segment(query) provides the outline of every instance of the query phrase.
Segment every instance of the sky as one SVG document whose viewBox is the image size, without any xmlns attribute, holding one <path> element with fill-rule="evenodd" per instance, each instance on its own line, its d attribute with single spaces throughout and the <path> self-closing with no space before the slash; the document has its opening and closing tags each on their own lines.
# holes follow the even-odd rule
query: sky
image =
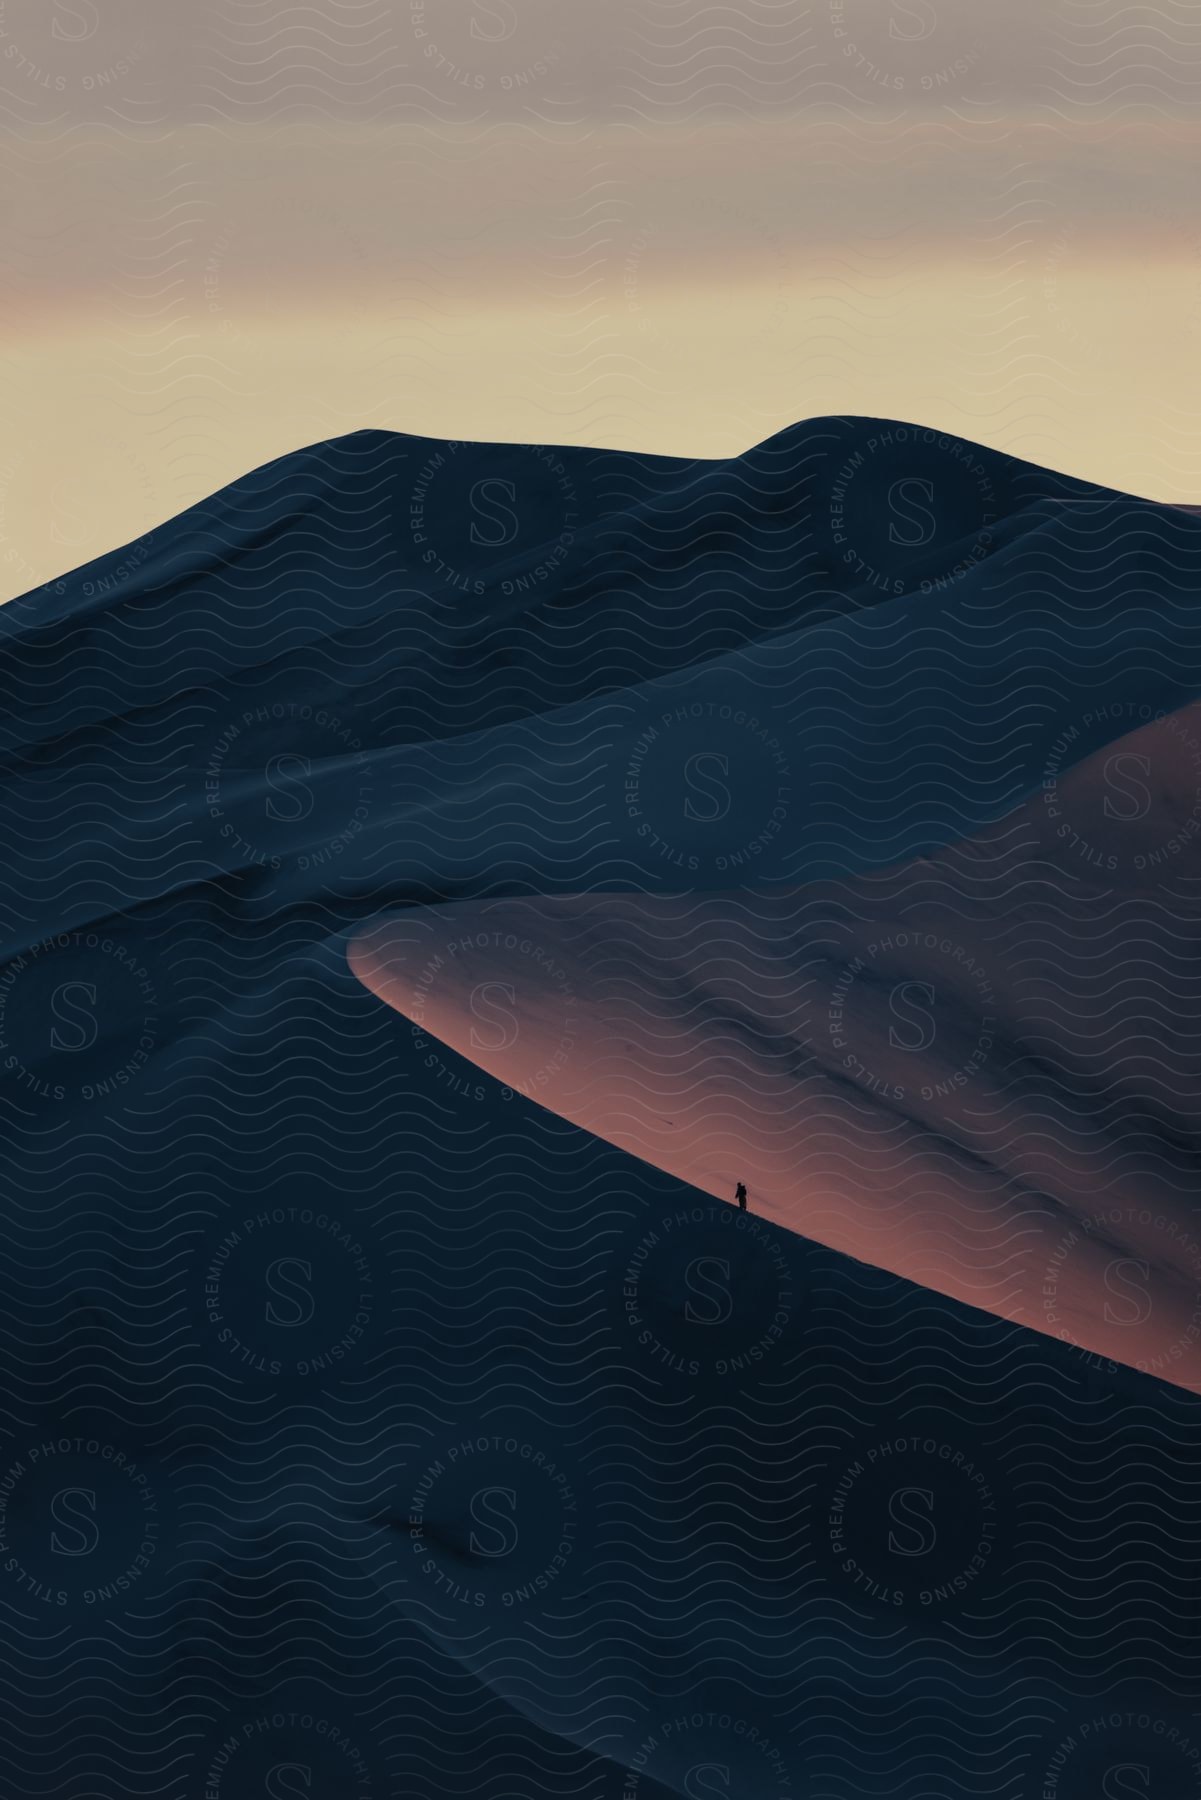
<svg viewBox="0 0 1201 1800">
<path fill-rule="evenodd" d="M 597 444 L 707 456 L 733 454 L 800 417 L 849 412 L 924 422 L 1085 477 L 1165 500 L 1201 502 L 1201 431 L 1193 406 L 1201 370 L 1201 225 L 1195 195 L 1201 89 L 1201 10 L 1180 0 L 1104 5 L 1097 0 L 604 0 L 212 0 L 0 0 L 0 282 L 6 328 L 0 341 L 0 598 L 10 597 L 137 536 L 255 465 L 307 442 L 368 425 L 445 437 Z"/>
</svg>

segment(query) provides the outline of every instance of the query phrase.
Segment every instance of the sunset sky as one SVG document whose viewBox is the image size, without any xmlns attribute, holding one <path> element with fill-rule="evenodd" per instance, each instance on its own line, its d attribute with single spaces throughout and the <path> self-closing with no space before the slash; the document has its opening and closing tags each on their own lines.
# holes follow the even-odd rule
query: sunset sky
<svg viewBox="0 0 1201 1800">
<path fill-rule="evenodd" d="M 687 0 L 320 0 L 310 6 L 265 0 L 0 0 L 3 440 L 0 444 L 0 597 L 9 597 L 142 533 L 252 466 L 307 441 L 370 425 L 434 435 L 615 445 L 709 456 L 733 453 L 802 416 L 844 411 L 919 420 L 1084 476 L 1167 500 L 1201 501 L 1201 435 L 1194 409 L 1201 368 L 1201 227 L 1194 193 L 1201 83 L 1201 11 L 1179 2 L 1104 6 L 1073 0 L 741 0 L 737 6 Z"/>
</svg>

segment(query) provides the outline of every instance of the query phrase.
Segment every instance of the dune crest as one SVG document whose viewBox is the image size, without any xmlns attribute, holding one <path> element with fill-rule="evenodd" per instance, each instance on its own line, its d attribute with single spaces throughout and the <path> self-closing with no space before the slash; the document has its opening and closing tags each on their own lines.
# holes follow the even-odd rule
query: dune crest
<svg viewBox="0 0 1201 1800">
<path fill-rule="evenodd" d="M 350 965 L 370 989 L 411 1020 L 419 1050 L 446 1045 L 498 1081 L 723 1201 L 746 1181 L 756 1212 L 835 1249 L 1091 1351 L 1201 1392 L 1201 1249 L 1188 1182 L 1201 1134 L 1201 1038 L 1194 1030 L 1201 909 L 1201 876 L 1201 708 L 1142 725 L 1084 761 L 989 830 L 934 857 L 840 884 L 742 888 L 696 895 L 603 894 L 472 902 L 412 910 L 367 929 L 351 944 Z M 1156 887 L 1165 867 L 1178 883 L 1170 896 Z"/>
</svg>

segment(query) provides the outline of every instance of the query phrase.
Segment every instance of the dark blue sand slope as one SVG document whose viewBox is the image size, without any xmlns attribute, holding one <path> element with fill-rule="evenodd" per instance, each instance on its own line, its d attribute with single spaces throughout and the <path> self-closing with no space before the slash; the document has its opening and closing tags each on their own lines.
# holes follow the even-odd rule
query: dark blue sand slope
<svg viewBox="0 0 1201 1800">
<path fill-rule="evenodd" d="M 6 1795 L 205 1796 L 807 1795 L 822 1800 L 1201 1792 L 1198 1402 L 988 1318 L 726 1210 L 571 1127 L 426 1042 L 349 975 L 344 945 L 363 920 L 406 903 L 512 891 L 655 890 L 836 877 L 921 853 L 1002 816 L 1067 766 L 1201 692 L 1201 522 L 908 426 L 821 419 L 722 464 L 360 433 L 271 464 L 138 543 L 1 611 L 0 1093 L 7 1230 L 0 1542 Z M 722 775 L 733 830 L 713 836 L 712 780 Z"/>
</svg>

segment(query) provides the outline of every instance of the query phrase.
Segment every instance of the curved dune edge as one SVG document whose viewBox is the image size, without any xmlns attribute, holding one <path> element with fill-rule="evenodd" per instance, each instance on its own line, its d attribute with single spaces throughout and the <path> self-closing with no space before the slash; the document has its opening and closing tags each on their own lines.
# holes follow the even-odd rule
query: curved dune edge
<svg viewBox="0 0 1201 1800">
<path fill-rule="evenodd" d="M 1201 1035 L 1192 1031 L 1201 857 L 1201 709 L 1191 708 L 1116 739 L 987 832 L 938 855 L 851 882 L 680 895 L 610 894 L 472 901 L 411 909 L 361 930 L 349 948 L 351 968 L 370 990 L 411 1021 L 417 1052 L 454 1084 L 442 1047 L 592 1133 L 724 1201 L 745 1180 L 754 1210 L 786 1228 L 971 1305 L 1199 1393 L 1201 1389 L 1201 1244 L 1189 1218 L 1189 1175 L 1201 1137 Z"/>
</svg>

